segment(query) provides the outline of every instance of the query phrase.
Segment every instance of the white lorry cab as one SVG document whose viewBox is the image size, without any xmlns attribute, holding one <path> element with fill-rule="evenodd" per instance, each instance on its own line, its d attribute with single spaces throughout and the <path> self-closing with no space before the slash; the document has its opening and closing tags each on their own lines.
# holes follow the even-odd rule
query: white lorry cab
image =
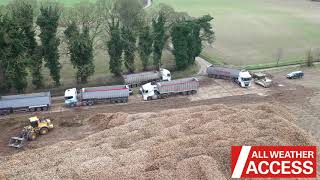
<svg viewBox="0 0 320 180">
<path fill-rule="evenodd" d="M 240 86 L 243 87 L 249 87 L 251 86 L 252 78 L 252 77 L 248 71 L 240 71 L 239 74 L 237 81 Z"/>
<path fill-rule="evenodd" d="M 160 72 L 162 77 L 162 81 L 171 81 L 171 74 L 169 70 L 162 68 L 161 67 Z"/>
<path fill-rule="evenodd" d="M 77 96 L 78 96 L 77 91 L 77 89 L 75 88 L 71 88 L 73 89 L 67 89 L 65 92 L 64 97 L 65 101 L 65 105 L 69 107 L 72 107 L 76 105 L 78 101 Z"/>
<path fill-rule="evenodd" d="M 146 83 L 148 84 L 144 84 L 141 88 L 141 90 L 140 88 L 143 99 L 144 100 L 146 101 L 152 99 L 156 99 L 156 85 L 152 85 L 152 83 Z"/>
</svg>

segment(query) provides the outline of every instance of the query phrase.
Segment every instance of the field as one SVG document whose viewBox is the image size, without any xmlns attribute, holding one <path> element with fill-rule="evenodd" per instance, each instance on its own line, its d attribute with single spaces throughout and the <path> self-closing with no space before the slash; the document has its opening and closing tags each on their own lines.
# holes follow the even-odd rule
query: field
<svg viewBox="0 0 320 180">
<path fill-rule="evenodd" d="M 155 0 L 154 3 L 165 3 L 171 5 L 175 10 L 186 12 L 194 16 L 199 16 L 207 14 L 212 15 L 215 19 L 213 24 L 216 34 L 216 41 L 213 47 L 205 49 L 204 54 L 215 60 L 222 61 L 229 64 L 240 65 L 256 64 L 271 63 L 275 61 L 277 52 L 279 48 L 283 48 L 283 60 L 295 61 L 305 57 L 306 51 L 310 48 L 320 48 L 320 3 L 307 0 L 243 0 L 239 1 L 229 0 L 170 0 Z"/>
</svg>

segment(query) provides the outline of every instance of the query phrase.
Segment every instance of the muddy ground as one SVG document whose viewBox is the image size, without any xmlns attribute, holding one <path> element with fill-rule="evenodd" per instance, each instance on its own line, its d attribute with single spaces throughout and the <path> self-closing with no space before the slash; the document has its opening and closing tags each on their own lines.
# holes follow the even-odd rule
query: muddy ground
<svg viewBox="0 0 320 180">
<path fill-rule="evenodd" d="M 54 105 L 49 112 L 38 113 L 16 114 L 10 116 L 0 117 L 0 155 L 10 155 L 18 152 L 41 147 L 51 145 L 64 140 L 78 140 L 86 137 L 101 130 L 99 124 L 83 122 L 84 120 L 98 113 L 108 113 L 123 112 L 133 114 L 143 112 L 157 112 L 169 109 L 183 108 L 202 105 L 223 104 L 230 106 L 245 104 L 268 103 L 277 105 L 285 108 L 290 112 L 297 117 L 294 123 L 311 135 L 319 142 L 320 136 L 319 131 L 320 127 L 320 68 L 305 69 L 305 78 L 298 80 L 287 80 L 284 75 L 288 72 L 295 69 L 274 70 L 271 72 L 274 77 L 274 86 L 269 89 L 262 88 L 254 85 L 251 89 L 241 89 L 236 85 L 224 80 L 216 80 L 205 77 L 201 77 L 201 88 L 198 95 L 190 96 L 183 96 L 171 97 L 167 99 L 148 102 L 142 101 L 139 95 L 131 96 L 128 104 L 102 104 L 91 107 L 80 107 L 72 109 L 63 108 L 63 102 L 57 98 Z M 56 128 L 47 135 L 39 138 L 35 142 L 30 142 L 24 149 L 18 150 L 12 149 L 7 146 L 9 138 L 17 134 L 27 122 L 27 118 L 33 115 L 37 115 L 41 117 L 49 117 L 53 122 Z"/>
</svg>

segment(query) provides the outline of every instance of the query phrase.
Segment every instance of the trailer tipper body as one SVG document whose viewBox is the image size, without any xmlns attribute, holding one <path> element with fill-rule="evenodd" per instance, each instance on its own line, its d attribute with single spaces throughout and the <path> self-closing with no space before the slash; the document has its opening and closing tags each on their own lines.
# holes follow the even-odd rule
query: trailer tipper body
<svg viewBox="0 0 320 180">
<path fill-rule="evenodd" d="M 0 99 L 0 115 L 10 114 L 10 113 L 22 111 L 28 111 L 32 112 L 37 111 L 45 111 L 49 109 L 51 105 L 51 93 L 49 92 L 40 92 L 42 93 L 25 94 L 17 95 L 5 96 L 1 96 Z"/>
<path fill-rule="evenodd" d="M 183 79 L 179 79 L 170 81 L 158 82 L 156 84 L 148 83 L 142 86 L 142 95 L 144 100 L 151 100 L 163 98 L 166 98 L 171 95 L 180 94 L 186 95 L 193 94 L 197 93 L 199 87 L 199 83 L 198 79 L 194 78 L 185 78 Z"/>
<path fill-rule="evenodd" d="M 240 86 L 243 87 L 247 87 L 251 86 L 252 77 L 248 71 L 241 70 L 233 68 L 224 67 L 215 65 L 212 65 L 207 67 L 207 72 L 209 77 L 211 77 L 223 79 L 228 79 L 232 80 Z"/>
<path fill-rule="evenodd" d="M 171 79 L 171 72 L 166 69 L 160 69 L 160 71 L 153 71 L 137 73 L 133 74 L 123 75 L 123 77 L 125 84 L 129 86 L 130 88 L 139 86 L 146 83 L 156 81 L 170 81 Z"/>
<path fill-rule="evenodd" d="M 71 107 L 78 105 L 88 105 L 90 106 L 98 102 L 124 103 L 128 102 L 129 92 L 129 87 L 126 85 L 116 85 L 114 86 L 108 86 L 94 87 L 84 88 L 80 89 L 80 92 L 78 93 L 76 88 L 66 90 L 65 93 L 65 105 Z"/>
</svg>

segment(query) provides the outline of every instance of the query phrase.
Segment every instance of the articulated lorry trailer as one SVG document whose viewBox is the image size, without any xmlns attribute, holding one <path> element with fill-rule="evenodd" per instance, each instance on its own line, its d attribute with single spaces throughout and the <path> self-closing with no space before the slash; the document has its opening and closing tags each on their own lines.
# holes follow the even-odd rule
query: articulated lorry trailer
<svg viewBox="0 0 320 180">
<path fill-rule="evenodd" d="M 207 72 L 209 77 L 213 77 L 219 79 L 228 79 L 232 80 L 236 83 L 241 87 L 247 87 L 251 86 L 252 78 L 249 72 L 247 71 L 231 68 L 224 67 L 220 66 L 212 65 L 207 67 Z"/>
<path fill-rule="evenodd" d="M 129 92 L 129 87 L 126 85 L 117 85 L 113 86 L 106 86 L 96 87 L 82 88 L 78 93 L 76 88 L 68 89 L 65 92 L 65 105 L 68 107 L 80 106 L 81 105 L 87 106 L 91 106 L 98 102 L 103 102 L 120 103 L 124 103 L 128 102 Z"/>
<path fill-rule="evenodd" d="M 166 98 L 172 95 L 180 94 L 185 95 L 193 94 L 197 93 L 199 86 L 199 80 L 193 77 L 192 78 L 188 78 L 180 79 L 169 81 L 157 82 L 156 84 L 148 83 L 142 86 L 142 94 L 143 100 L 147 101 L 152 100 L 164 98 Z"/>
<path fill-rule="evenodd" d="M 125 75 L 123 75 L 123 77 L 125 84 L 129 86 L 129 88 L 137 87 L 144 84 L 151 82 L 166 81 L 171 81 L 171 74 L 169 70 L 161 68 L 160 71 L 153 71 L 137 73 Z"/>
<path fill-rule="evenodd" d="M 25 94 L 17 95 L 5 96 L 1 96 L 0 99 L 0 115 L 5 115 L 16 112 L 27 112 L 42 111 L 46 111 L 50 108 L 51 104 L 51 93 L 49 92 L 40 92 L 42 93 Z"/>
</svg>

